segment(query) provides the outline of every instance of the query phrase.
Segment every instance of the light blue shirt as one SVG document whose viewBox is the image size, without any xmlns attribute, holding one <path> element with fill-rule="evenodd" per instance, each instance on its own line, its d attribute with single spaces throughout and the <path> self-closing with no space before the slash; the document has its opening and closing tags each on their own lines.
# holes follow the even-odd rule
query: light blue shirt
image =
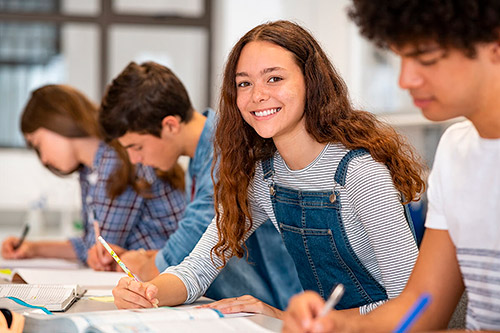
<svg viewBox="0 0 500 333">
<path fill-rule="evenodd" d="M 245 255 L 241 260 L 235 257 L 230 259 L 206 292 L 206 296 L 216 300 L 248 294 L 280 309 L 286 308 L 289 298 L 302 290 L 293 261 L 286 250 L 279 233 L 269 220 L 252 234 L 246 242 L 248 253 L 248 262 Z M 184 217 L 179 223 L 179 228 L 168 240 L 163 249 L 158 252 L 155 262 L 158 269 L 161 273 L 170 266 L 177 265 L 188 255 L 198 242 L 215 215 L 213 197 L 213 185 L 211 177 L 211 169 L 213 158 L 213 137 L 215 126 L 215 114 L 212 110 L 208 110 L 203 113 L 207 118 L 194 157 L 190 162 L 187 177 L 186 184 L 194 184 L 194 192 L 191 186 L 187 186 L 187 194 L 189 203 L 186 208 Z"/>
</svg>

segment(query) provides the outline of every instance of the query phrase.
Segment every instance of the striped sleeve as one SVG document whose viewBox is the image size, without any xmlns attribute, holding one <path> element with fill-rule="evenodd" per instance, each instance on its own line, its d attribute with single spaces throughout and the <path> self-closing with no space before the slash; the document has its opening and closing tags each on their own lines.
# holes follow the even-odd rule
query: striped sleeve
<svg viewBox="0 0 500 333">
<path fill-rule="evenodd" d="M 214 218 L 201 238 L 189 256 L 184 259 L 179 265 L 169 267 L 162 273 L 168 273 L 177 276 L 185 284 L 187 291 L 187 298 L 185 303 L 189 304 L 195 301 L 204 294 L 208 288 L 220 271 L 217 267 L 222 266 L 222 259 L 216 256 L 210 257 L 211 250 L 218 243 L 218 233 L 216 219 Z M 259 209 L 252 209 L 252 219 L 253 221 L 252 228 L 244 237 L 244 241 L 261 225 L 268 219 L 264 212 L 259 212 Z M 248 197 L 252 196 L 250 188 Z"/>
</svg>

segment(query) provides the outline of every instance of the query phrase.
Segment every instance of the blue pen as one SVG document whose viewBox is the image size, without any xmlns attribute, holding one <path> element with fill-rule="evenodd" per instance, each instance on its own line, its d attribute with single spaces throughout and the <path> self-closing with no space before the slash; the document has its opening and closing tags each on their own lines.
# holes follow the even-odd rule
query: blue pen
<svg viewBox="0 0 500 333">
<path fill-rule="evenodd" d="M 420 316 L 431 302 L 431 295 L 428 293 L 423 293 L 417 300 L 403 317 L 400 322 L 396 327 L 393 332 L 396 333 L 401 333 L 408 332 L 410 328 Z"/>
</svg>

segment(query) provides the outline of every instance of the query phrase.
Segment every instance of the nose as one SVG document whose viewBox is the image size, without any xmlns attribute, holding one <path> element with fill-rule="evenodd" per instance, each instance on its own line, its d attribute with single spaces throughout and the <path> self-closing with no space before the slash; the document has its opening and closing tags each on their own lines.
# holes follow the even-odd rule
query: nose
<svg viewBox="0 0 500 333">
<path fill-rule="evenodd" d="M 401 61 L 400 69 L 399 82 L 399 86 L 403 89 L 411 89 L 419 87 L 423 82 L 423 77 L 419 74 L 418 70 L 417 65 L 414 59 L 407 59 L 403 58 Z"/>
<path fill-rule="evenodd" d="M 261 84 L 255 84 L 252 91 L 252 98 L 253 102 L 258 103 L 266 101 L 269 97 L 269 95 L 265 86 Z"/>
<path fill-rule="evenodd" d="M 129 150 L 128 153 L 130 161 L 133 164 L 137 164 L 142 162 L 142 156 L 140 154 Z"/>
</svg>

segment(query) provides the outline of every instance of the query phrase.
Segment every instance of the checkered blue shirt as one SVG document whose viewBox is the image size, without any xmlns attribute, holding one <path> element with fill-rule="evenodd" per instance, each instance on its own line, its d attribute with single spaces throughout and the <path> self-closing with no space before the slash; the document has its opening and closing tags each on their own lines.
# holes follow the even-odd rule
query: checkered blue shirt
<svg viewBox="0 0 500 333">
<path fill-rule="evenodd" d="M 82 199 L 82 213 L 84 229 L 84 233 L 82 237 L 70 239 L 78 258 L 86 264 L 88 251 L 95 243 L 95 236 L 92 223 L 92 219 L 89 215 L 94 214 L 96 219 L 99 223 L 101 235 L 107 242 L 131 250 L 142 249 L 158 249 L 163 247 L 166 241 L 178 226 L 178 222 L 182 217 L 186 203 L 185 192 L 173 189 L 170 184 L 157 178 L 153 168 L 137 165 L 137 174 L 148 181 L 151 185 L 151 198 L 145 198 L 139 195 L 130 187 L 112 201 L 107 194 L 107 180 L 119 163 L 119 159 L 114 149 L 104 143 L 101 143 L 95 156 L 92 170 L 85 166 L 80 172 L 80 180 Z"/>
</svg>

